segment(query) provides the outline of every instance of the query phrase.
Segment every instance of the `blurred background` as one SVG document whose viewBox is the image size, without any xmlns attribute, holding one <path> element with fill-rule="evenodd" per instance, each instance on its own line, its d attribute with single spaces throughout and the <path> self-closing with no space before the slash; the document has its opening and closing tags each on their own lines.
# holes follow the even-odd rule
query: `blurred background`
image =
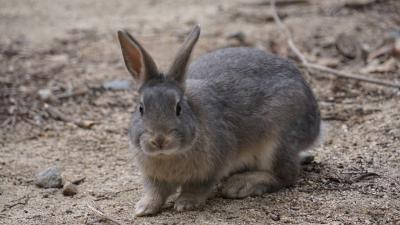
<svg viewBox="0 0 400 225">
<path fill-rule="evenodd" d="M 370 224 L 399 223 L 400 155 L 400 122 L 399 89 L 382 85 L 376 85 L 351 79 L 341 79 L 322 72 L 304 68 L 288 46 L 286 37 L 276 24 L 268 0 L 234 0 L 212 1 L 176 0 L 172 1 L 150 0 L 146 1 L 66 0 L 0 0 L 0 224 L 103 224 L 107 222 L 88 209 L 86 203 L 91 202 L 122 223 L 178 224 L 183 223 L 208 224 L 288 223 L 295 224 L 325 223 L 338 224 Z M 196 23 L 201 25 L 202 33 L 192 58 L 219 48 L 243 46 L 255 47 L 288 58 L 299 65 L 319 100 L 326 133 L 323 144 L 314 150 L 315 160 L 303 168 L 303 175 L 295 187 L 258 198 L 250 198 L 238 201 L 226 200 L 218 197 L 212 198 L 204 210 L 181 213 L 168 209 L 159 216 L 148 218 L 133 218 L 134 203 L 138 200 L 141 187 L 138 172 L 128 151 L 127 140 L 128 123 L 135 104 L 135 86 L 124 65 L 116 36 L 117 29 L 126 29 L 142 43 L 162 69 L 166 69 L 186 35 Z M 309 61 L 326 67 L 400 85 L 400 0 L 276 0 L 278 14 L 291 33 L 295 44 Z M 40 188 L 35 174 L 55 165 L 63 184 L 56 188 Z M 71 182 L 74 189 L 71 193 L 64 190 Z"/>
</svg>

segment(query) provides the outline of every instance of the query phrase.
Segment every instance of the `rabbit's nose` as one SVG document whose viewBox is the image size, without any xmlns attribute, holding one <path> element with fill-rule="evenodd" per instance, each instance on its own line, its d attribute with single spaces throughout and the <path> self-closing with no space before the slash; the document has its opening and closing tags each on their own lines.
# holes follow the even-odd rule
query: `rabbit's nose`
<svg viewBox="0 0 400 225">
<path fill-rule="evenodd" d="M 157 136 L 156 138 L 151 141 L 151 144 L 158 148 L 158 149 L 162 149 L 165 145 L 166 141 L 164 137 L 162 136 Z"/>
</svg>

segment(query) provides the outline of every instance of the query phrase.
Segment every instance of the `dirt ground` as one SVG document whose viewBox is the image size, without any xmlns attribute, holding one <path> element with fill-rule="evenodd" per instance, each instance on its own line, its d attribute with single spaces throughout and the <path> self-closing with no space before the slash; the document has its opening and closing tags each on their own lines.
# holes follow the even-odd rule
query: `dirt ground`
<svg viewBox="0 0 400 225">
<path fill-rule="evenodd" d="M 239 200 L 222 199 L 217 193 L 203 209 L 178 213 L 168 204 L 159 215 L 145 218 L 135 218 L 133 212 L 135 203 L 141 196 L 140 175 L 128 151 L 127 140 L 127 127 L 134 104 L 135 90 L 112 91 L 102 88 L 102 82 L 112 80 L 131 80 L 125 69 L 116 37 L 117 29 L 126 29 L 139 39 L 153 56 L 161 68 L 166 68 L 186 33 L 197 23 L 202 25 L 202 34 L 193 57 L 220 47 L 249 45 L 296 60 L 272 19 L 268 1 L 257 0 L 189 1 L 68 0 L 22 0 L 16 1 L 0 0 L 0 188 L 0 224 L 106 224 L 111 222 L 101 218 L 88 208 L 87 204 L 93 205 L 122 224 L 400 224 L 400 93 L 397 89 L 323 76 L 320 72 L 304 73 L 319 101 L 325 126 L 325 138 L 322 144 L 313 150 L 315 161 L 303 167 L 302 176 L 294 187 L 271 194 Z M 392 51 L 373 56 L 374 52 L 400 36 L 400 1 L 347 1 L 314 0 L 305 3 L 278 4 L 279 13 L 293 34 L 295 42 L 310 61 L 331 66 L 341 70 L 357 72 L 369 77 L 400 83 L 399 60 Z M 42 189 L 35 186 L 35 173 L 53 165 L 58 165 L 66 182 L 84 177 L 85 181 L 78 185 L 78 194 L 72 197 L 63 196 L 61 189 Z M 75 120 L 96 122 L 85 129 L 70 122 L 62 122 L 46 110 L 49 105 Z M 51 90 L 50 96 L 39 98 L 40 90 Z M 347 37 L 343 42 L 340 35 Z"/>
</svg>

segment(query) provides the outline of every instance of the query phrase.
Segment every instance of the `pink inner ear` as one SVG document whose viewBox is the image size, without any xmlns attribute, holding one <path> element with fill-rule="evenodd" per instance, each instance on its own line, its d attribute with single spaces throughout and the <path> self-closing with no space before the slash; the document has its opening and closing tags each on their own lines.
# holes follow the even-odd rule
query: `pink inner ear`
<svg viewBox="0 0 400 225">
<path fill-rule="evenodd" d="M 125 50 L 127 54 L 128 57 L 126 58 L 130 61 L 127 62 L 127 65 L 130 65 L 131 69 L 137 73 L 137 75 L 140 75 L 143 67 L 142 56 L 140 52 L 136 47 L 132 46 L 131 46 L 126 49 Z"/>
</svg>

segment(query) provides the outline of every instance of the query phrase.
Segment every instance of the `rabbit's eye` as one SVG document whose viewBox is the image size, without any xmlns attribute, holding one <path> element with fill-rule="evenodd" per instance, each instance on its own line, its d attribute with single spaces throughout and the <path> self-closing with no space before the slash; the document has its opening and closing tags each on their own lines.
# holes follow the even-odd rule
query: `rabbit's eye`
<svg viewBox="0 0 400 225">
<path fill-rule="evenodd" d="M 141 116 L 143 116 L 143 112 L 144 110 L 142 105 L 139 105 L 139 111 Z"/>
<path fill-rule="evenodd" d="M 178 117 L 181 113 L 181 106 L 179 102 L 178 102 L 176 106 L 176 111 L 175 109 L 176 112 L 176 114 Z"/>
</svg>

